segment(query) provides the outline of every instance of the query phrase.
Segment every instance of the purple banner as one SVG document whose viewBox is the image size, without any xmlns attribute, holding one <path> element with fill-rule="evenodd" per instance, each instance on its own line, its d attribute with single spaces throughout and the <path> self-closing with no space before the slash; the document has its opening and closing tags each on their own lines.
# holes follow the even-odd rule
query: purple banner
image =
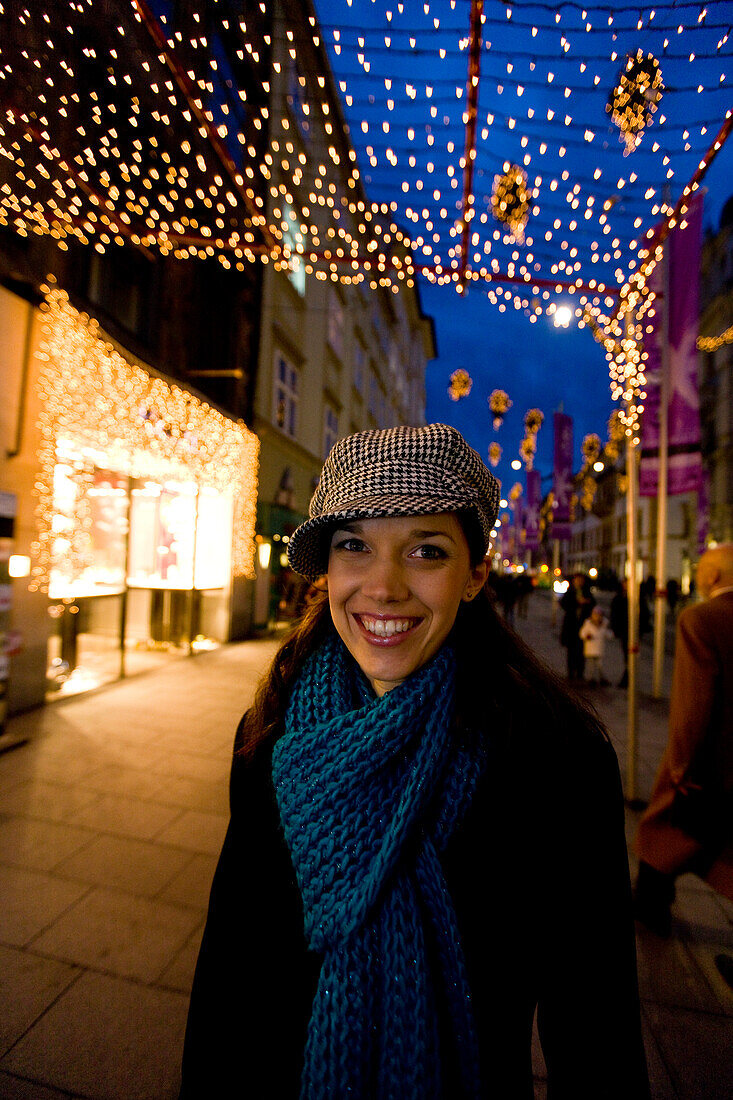
<svg viewBox="0 0 733 1100">
<path fill-rule="evenodd" d="M 669 298 L 668 307 L 669 369 L 668 444 L 668 494 L 673 495 L 699 490 L 701 472 L 699 402 L 697 371 L 697 345 L 699 310 L 699 279 L 702 220 L 702 197 L 696 197 L 685 215 L 686 227 L 673 229 L 664 245 L 667 253 Z M 647 396 L 642 423 L 640 478 L 640 495 L 653 496 L 658 492 L 659 410 L 663 334 L 661 330 L 662 310 L 658 308 L 652 321 L 653 331 L 645 342 L 647 354 Z M 652 287 L 658 294 L 662 291 L 663 267 L 658 263 L 652 277 Z"/>
<path fill-rule="evenodd" d="M 533 469 L 526 472 L 526 499 L 525 522 L 526 537 L 525 546 L 527 550 L 534 551 L 539 550 L 539 527 L 541 500 L 541 478 L 538 470 Z"/>
<path fill-rule="evenodd" d="M 573 460 L 573 425 L 572 418 L 564 413 L 556 412 L 553 417 L 554 437 L 554 455 L 553 484 L 554 504 L 552 530 L 551 534 L 553 539 L 568 540 L 571 536 L 570 509 L 573 486 L 572 468 Z"/>
</svg>

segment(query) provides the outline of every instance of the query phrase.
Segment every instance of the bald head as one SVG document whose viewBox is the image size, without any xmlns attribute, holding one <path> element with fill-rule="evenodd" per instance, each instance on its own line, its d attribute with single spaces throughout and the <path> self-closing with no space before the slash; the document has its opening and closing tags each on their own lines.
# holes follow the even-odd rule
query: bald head
<svg viewBox="0 0 733 1100">
<path fill-rule="evenodd" d="M 696 584 L 699 592 L 706 599 L 715 593 L 716 589 L 733 586 L 733 543 L 725 543 L 709 549 L 703 554 L 698 563 Z"/>
</svg>

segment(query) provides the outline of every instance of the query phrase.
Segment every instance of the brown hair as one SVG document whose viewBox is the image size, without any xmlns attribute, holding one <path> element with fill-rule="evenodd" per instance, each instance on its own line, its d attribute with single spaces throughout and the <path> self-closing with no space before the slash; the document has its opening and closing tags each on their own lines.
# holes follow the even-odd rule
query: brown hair
<svg viewBox="0 0 733 1100">
<path fill-rule="evenodd" d="M 489 721 L 499 723 L 503 735 L 511 736 L 514 729 L 536 729 L 542 737 L 551 729 L 563 738 L 581 726 L 606 736 L 594 711 L 586 701 L 571 694 L 565 685 L 532 651 L 496 611 L 485 586 L 473 601 L 462 603 L 449 639 L 456 653 L 457 677 L 457 720 L 460 724 L 483 729 Z M 323 592 L 318 595 L 276 653 L 272 665 L 260 684 L 251 708 L 245 717 L 240 731 L 239 752 L 249 756 L 262 743 L 279 732 L 292 685 L 308 657 L 334 628 L 331 618 L 327 594 Z"/>
</svg>

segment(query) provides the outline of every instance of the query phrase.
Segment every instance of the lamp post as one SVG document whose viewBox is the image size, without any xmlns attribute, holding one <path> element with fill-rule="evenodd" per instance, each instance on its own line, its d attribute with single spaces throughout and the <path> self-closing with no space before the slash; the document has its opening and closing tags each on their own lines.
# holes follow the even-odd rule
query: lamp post
<svg viewBox="0 0 733 1100">
<path fill-rule="evenodd" d="M 664 244 L 663 261 L 663 293 L 661 335 L 661 353 L 659 391 L 658 434 L 657 528 L 656 533 L 656 576 L 654 610 L 653 667 L 652 690 L 653 697 L 658 698 L 662 697 L 662 684 L 664 661 L 666 606 L 666 589 L 665 585 L 668 499 L 668 436 L 669 376 L 670 370 L 669 351 L 669 243 L 671 238 L 667 236 Z"/>
<path fill-rule="evenodd" d="M 627 559 L 628 567 L 627 590 L 628 626 L 627 649 L 628 690 L 627 701 L 627 750 L 626 773 L 627 783 L 626 796 L 629 803 L 636 799 L 637 735 L 638 719 L 637 679 L 639 643 L 639 598 L 637 570 L 638 545 L 637 536 L 638 486 L 638 449 L 634 431 L 627 428 L 626 447 L 627 498 L 626 505 L 627 533 Z M 627 357 L 634 339 L 634 326 L 633 309 L 629 303 L 625 316 L 625 339 Z M 631 405 L 634 399 L 633 389 L 626 404 Z"/>
</svg>

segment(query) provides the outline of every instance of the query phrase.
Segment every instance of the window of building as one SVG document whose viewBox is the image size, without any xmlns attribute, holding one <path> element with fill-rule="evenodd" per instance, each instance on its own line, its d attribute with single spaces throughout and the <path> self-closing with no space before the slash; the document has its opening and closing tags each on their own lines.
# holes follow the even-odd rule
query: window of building
<svg viewBox="0 0 733 1100">
<path fill-rule="evenodd" d="M 299 391 L 299 371 L 279 350 L 275 355 L 275 380 L 273 400 L 273 419 L 278 428 L 293 438 L 296 438 Z"/>
<path fill-rule="evenodd" d="M 339 437 L 338 415 L 334 408 L 327 403 L 324 408 L 323 423 L 323 446 L 322 448 L 324 460 Z"/>
<path fill-rule="evenodd" d="M 328 321 L 328 329 L 327 336 L 329 345 L 339 358 L 343 358 L 344 348 L 344 333 L 345 317 L 343 304 L 337 292 L 331 289 L 329 298 Z"/>
<path fill-rule="evenodd" d="M 90 257 L 88 292 L 89 301 L 102 310 L 118 324 L 141 339 L 147 339 L 149 318 L 148 309 L 152 294 L 152 265 L 133 250 L 116 250 L 113 254 L 100 255 L 94 252 Z"/>
</svg>

